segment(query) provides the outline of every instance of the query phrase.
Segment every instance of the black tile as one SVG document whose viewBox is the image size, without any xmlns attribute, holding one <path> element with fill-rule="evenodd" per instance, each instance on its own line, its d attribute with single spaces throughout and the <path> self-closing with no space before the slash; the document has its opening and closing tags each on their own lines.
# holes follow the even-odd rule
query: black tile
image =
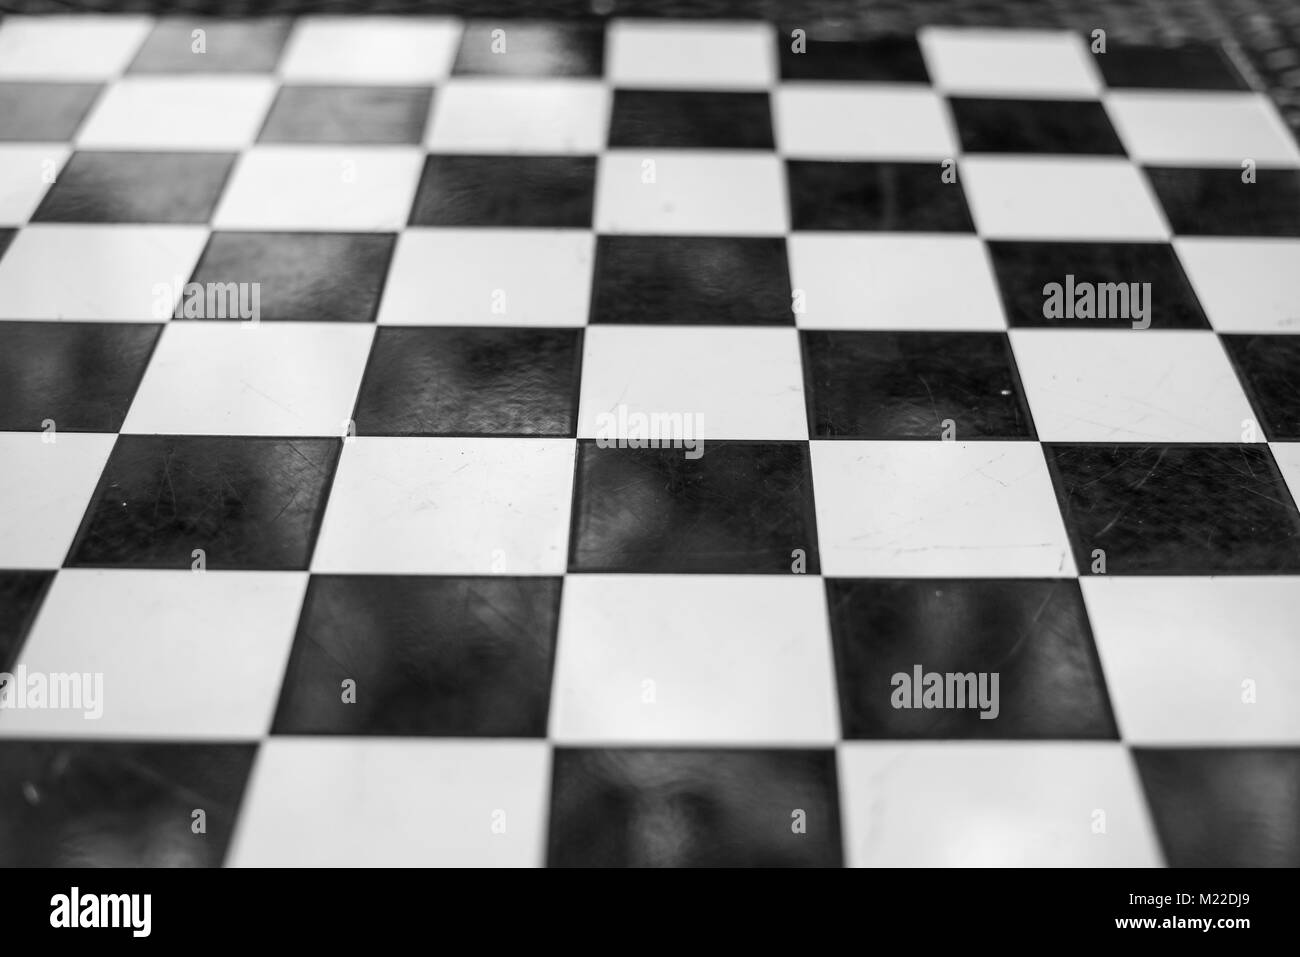
<svg viewBox="0 0 1300 957">
<path fill-rule="evenodd" d="M 0 82 L 0 141 L 61 142 L 71 140 L 100 92 L 101 85 L 92 83 L 23 82 Z"/>
<path fill-rule="evenodd" d="M 472 21 L 465 26 L 452 72 L 456 75 L 579 76 L 602 77 L 604 69 L 605 28 L 598 22 L 543 23 L 503 19 L 488 21 Z"/>
<path fill-rule="evenodd" d="M 1090 308 L 1094 315 L 1079 315 L 1079 290 L 1090 288 L 1094 293 L 1105 284 L 1121 284 L 1130 291 L 1133 283 L 1150 283 L 1149 295 L 1144 295 L 1151 329 L 1209 329 L 1209 323 L 1172 247 L 1166 243 L 1117 243 L 992 241 L 987 243 L 1008 322 L 1013 327 L 1083 328 L 1131 328 L 1134 320 L 1107 305 L 1105 318 L 1097 318 L 1097 303 Z M 1044 288 L 1055 282 L 1061 287 L 1062 315 L 1045 316 L 1048 295 Z"/>
<path fill-rule="evenodd" d="M 333 439 L 292 439 L 213 436 L 124 435 L 117 440 L 66 561 L 69 566 L 113 566 L 147 568 L 191 568 L 193 549 L 203 549 L 208 569 L 306 569 L 311 556 L 341 443 Z"/>
<path fill-rule="evenodd" d="M 779 32 L 777 37 L 781 78 L 785 80 L 831 80 L 929 83 L 929 77 L 919 45 L 914 37 L 883 37 L 868 40 L 836 39 L 835 32 L 805 28 L 803 52 L 795 52 L 796 40 L 792 33 L 796 27 L 792 26 Z"/>
<path fill-rule="evenodd" d="M 1225 335 L 1221 338 L 1262 426 L 1265 437 L 1274 441 L 1300 441 L 1300 379 L 1296 376 L 1300 365 L 1300 339 L 1286 335 Z"/>
<path fill-rule="evenodd" d="M 187 18 L 167 18 L 159 21 L 137 54 L 129 69 L 130 73 L 206 73 L 271 72 L 275 70 L 291 27 L 291 22 L 283 18 L 269 17 L 251 20 Z M 195 30 L 203 30 L 203 52 L 197 52 Z"/>
<path fill-rule="evenodd" d="M 787 168 L 793 229 L 802 230 L 975 231 L 960 182 L 942 182 L 943 168 L 939 163 L 884 163 L 801 161 L 788 160 Z"/>
<path fill-rule="evenodd" d="M 32 222 L 123 223 L 208 223 L 234 162 L 234 153 L 100 152 L 77 151 L 72 156 L 32 217 Z"/>
<path fill-rule="evenodd" d="M 1300 571 L 1300 514 L 1266 445 L 1095 445 L 1044 445 L 1044 449 L 1080 573 L 1094 568 L 1094 549 L 1103 551 L 1106 574 L 1168 574 L 1189 575 L 1294 573 Z"/>
<path fill-rule="evenodd" d="M 835 756 L 830 750 L 776 750 L 560 749 L 555 749 L 548 847 L 548 867 L 838 867 L 843 865 Z"/>
<path fill-rule="evenodd" d="M 972 440 L 1033 438 L 1035 434 L 1007 336 L 999 332 L 801 331 L 801 338 L 810 435 L 817 438 Z"/>
<path fill-rule="evenodd" d="M 199 283 L 258 283 L 261 320 L 347 321 L 370 322 L 375 319 L 395 244 L 395 235 L 383 233 L 264 232 L 217 231 L 212 234 L 191 279 Z"/>
<path fill-rule="evenodd" d="M 1187 235 L 1300 236 L 1300 171 L 1258 168 L 1253 183 L 1243 182 L 1244 170 L 1238 168 L 1212 169 L 1156 167 L 1146 171 L 1174 232 Z"/>
<path fill-rule="evenodd" d="M 568 568 L 576 572 L 726 573 L 791 573 L 794 549 L 804 550 L 807 574 L 819 573 L 808 443 L 705 442 L 703 454 L 692 460 L 683 448 L 602 448 L 593 439 L 579 441 Z"/>
<path fill-rule="evenodd" d="M 1250 87 L 1219 44 L 1190 43 L 1173 47 L 1108 43 L 1106 53 L 1092 56 L 1109 87 L 1156 88 L 1187 90 L 1246 90 Z"/>
<path fill-rule="evenodd" d="M 447 226 L 591 227 L 596 166 L 594 157 L 574 156 L 501 156 L 429 155 L 426 160 L 410 218 L 410 225 Z"/>
<path fill-rule="evenodd" d="M 1169 867 L 1300 867 L 1300 748 L 1205 748 L 1169 749 L 1135 748 L 1133 754 Z"/>
<path fill-rule="evenodd" d="M 844 737 L 868 739 L 1116 739 L 1117 732 L 1077 580 L 953 579 L 829 579 L 826 583 Z M 975 676 L 971 697 L 957 678 L 951 686 L 963 696 L 946 702 L 947 708 L 924 707 L 925 680 L 915 681 L 918 667 L 921 674 Z"/>
<path fill-rule="evenodd" d="M 17 234 L 17 229 L 0 229 L 0 258 L 2 258 L 13 238 Z"/>
<path fill-rule="evenodd" d="M 123 323 L 4 322 L 0 324 L 0 431 L 42 431 L 44 420 L 53 420 L 58 431 L 112 433 L 119 432 L 162 327 L 155 324 Z"/>
<path fill-rule="evenodd" d="M 561 586 L 560 578 L 359 576 L 312 576 L 272 731 L 284 734 L 308 734 L 545 737 Z M 356 702 L 343 703 L 341 689 L 347 679 L 355 682 Z"/>
<path fill-rule="evenodd" d="M 965 152 L 978 152 L 1092 154 L 1124 154 L 1124 150 L 1101 103 L 1095 100 L 1024 100 L 981 98 L 952 98 L 950 102 L 961 143 Z"/>
<path fill-rule="evenodd" d="M 7 672 L 16 661 L 55 573 L 51 571 L 0 570 L 0 672 Z"/>
<path fill-rule="evenodd" d="M 218 867 L 225 856 L 256 750 L 255 744 L 187 744 L 0 741 L 0 867 Z M 192 829 L 195 810 L 203 810 L 206 832 L 197 834 Z"/>
<path fill-rule="evenodd" d="M 614 97 L 608 146 L 616 148 L 713 148 L 775 149 L 769 100 L 767 92 L 715 92 L 616 90 Z"/>
<path fill-rule="evenodd" d="M 432 87 L 378 87 L 314 86 L 287 86 L 280 88 L 257 141 L 265 143 L 420 144 L 432 96 Z"/>
<path fill-rule="evenodd" d="M 765 237 L 726 238 L 719 237 L 621 236 L 602 235 L 597 238 L 590 323 L 709 325 L 792 325 L 794 321 L 785 239 Z"/>
</svg>

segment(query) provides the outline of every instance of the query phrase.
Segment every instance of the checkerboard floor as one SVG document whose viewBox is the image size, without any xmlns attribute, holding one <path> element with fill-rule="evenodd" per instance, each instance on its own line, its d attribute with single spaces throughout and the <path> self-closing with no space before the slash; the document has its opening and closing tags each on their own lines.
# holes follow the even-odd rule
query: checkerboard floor
<svg viewBox="0 0 1300 957">
<path fill-rule="evenodd" d="M 1300 152 L 1273 109 L 1217 47 L 1092 49 L 1078 34 L 931 27 L 914 38 L 857 38 L 785 25 L 618 20 L 577 24 L 366 18 L 202 23 L 87 17 L 0 21 L 0 665 L 15 693 L 0 711 L 0 864 L 283 865 L 1300 865 Z M 894 683 L 915 671 L 997 676 L 997 709 L 899 707 Z M 1146 322 L 1079 306 L 1047 314 L 1048 285 L 1145 284 Z M 173 310 L 185 282 L 258 285 L 255 322 Z M 20 676 L 102 675 L 101 712 L 39 706 Z M 633 423 L 655 414 L 697 424 L 700 447 L 639 447 Z"/>
</svg>

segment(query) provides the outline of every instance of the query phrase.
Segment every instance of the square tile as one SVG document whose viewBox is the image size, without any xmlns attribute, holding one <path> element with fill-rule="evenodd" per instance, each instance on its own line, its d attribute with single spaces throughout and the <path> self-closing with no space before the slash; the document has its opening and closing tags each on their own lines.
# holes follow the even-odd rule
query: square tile
<svg viewBox="0 0 1300 957">
<path fill-rule="evenodd" d="M 1247 442 L 1247 423 L 1254 420 L 1252 409 L 1215 334 L 1203 331 L 1079 330 L 1026 329 L 1010 332 L 1019 371 L 1041 440 L 1052 442 Z"/>
<path fill-rule="evenodd" d="M 0 224 L 25 225 L 58 180 L 69 156 L 69 150 L 63 146 L 26 144 L 0 144 Z"/>
<path fill-rule="evenodd" d="M 10 669 L 16 660 L 51 583 L 55 576 L 55 572 L 26 570 L 8 571 L 0 570 L 0 671 L 12 673 Z"/>
<path fill-rule="evenodd" d="M 426 159 L 410 216 L 410 225 L 422 226 L 591 228 L 596 159 L 590 156 L 526 156 L 428 155 Z"/>
<path fill-rule="evenodd" d="M 244 20 L 224 18 L 185 18 L 167 17 L 157 21 L 129 68 L 131 74 L 154 73 L 269 73 L 275 70 L 292 24 L 290 20 L 278 16 Z M 201 36 L 195 36 L 196 29 L 202 31 Z"/>
<path fill-rule="evenodd" d="M 961 182 L 943 182 L 943 168 L 933 163 L 882 163 L 826 162 L 791 160 L 786 163 L 790 195 L 791 224 L 794 230 L 834 230 L 916 232 L 972 232 L 974 228 Z"/>
<path fill-rule="evenodd" d="M 1250 88 L 1220 44 L 1205 43 L 1183 43 L 1176 46 L 1163 46 L 1108 42 L 1106 53 L 1093 58 L 1109 88 L 1225 89 L 1245 90 Z"/>
<path fill-rule="evenodd" d="M 960 172 L 979 233 L 990 239 L 1062 239 L 1122 241 L 1167 239 L 1168 228 L 1138 169 L 1126 161 L 1106 158 L 1025 158 L 978 156 L 962 159 Z"/>
<path fill-rule="evenodd" d="M 586 324 L 592 271 L 594 237 L 588 230 L 512 229 L 425 229 L 417 227 L 405 230 L 399 236 L 378 316 L 378 323 L 400 325 L 513 326 L 580 327 Z"/>
<path fill-rule="evenodd" d="M 1300 333 L 1300 242 L 1289 239 L 1220 239 L 1188 237 L 1174 239 L 1174 247 L 1191 284 L 1213 327 L 1221 333 Z"/>
<path fill-rule="evenodd" d="M 843 31 L 840 27 L 811 28 L 792 26 L 791 29 L 778 30 L 777 44 L 781 80 L 819 80 L 929 83 L 929 77 L 919 45 L 913 36 L 876 36 L 869 39 L 842 39 Z M 792 29 L 804 30 L 803 50 L 796 50 Z"/>
<path fill-rule="evenodd" d="M 241 154 L 212 222 L 218 230 L 252 229 L 342 231 L 394 231 L 405 225 L 420 174 L 421 152 L 414 147 L 259 146 Z"/>
<path fill-rule="evenodd" d="M 71 140 L 100 93 L 101 85 L 92 83 L 44 82 L 0 82 L 0 141 L 54 142 Z"/>
<path fill-rule="evenodd" d="M 312 576 L 272 730 L 277 734 L 325 734 L 386 736 L 429 735 L 459 737 L 545 737 L 561 585 L 560 578 L 512 578 Z M 356 700 L 344 702 L 340 689 L 352 680 Z"/>
<path fill-rule="evenodd" d="M 531 77 L 576 76 L 600 77 L 603 73 L 605 43 L 604 26 L 600 21 L 532 22 L 513 19 L 471 21 L 464 30 L 453 68 L 454 75 L 527 76 Z"/>
<path fill-rule="evenodd" d="M 281 87 L 257 138 L 260 143 L 347 143 L 373 145 L 384 144 L 420 144 L 433 92 L 429 87 L 344 86 L 303 85 Z"/>
<path fill-rule="evenodd" d="M 1293 574 L 1300 570 L 1300 515 L 1268 448 L 1262 445 L 1092 445 L 1044 446 L 1080 571 L 1127 575 Z"/>
<path fill-rule="evenodd" d="M 211 152 L 97 152 L 79 151 L 72 154 L 32 217 L 35 222 L 201 224 L 209 222 L 234 163 L 234 154 Z"/>
<path fill-rule="evenodd" d="M 615 148 L 677 149 L 684 148 L 726 149 L 774 149 L 771 109 L 767 92 L 717 92 L 622 89 L 615 91 L 609 136 L 609 146 Z"/>
<path fill-rule="evenodd" d="M 104 15 L 80 13 L 74 15 L 40 16 L 7 16 L 0 25 L 0 78 L 75 80 L 112 78 L 122 72 L 150 31 L 152 20 L 147 17 L 122 14 Z"/>
<path fill-rule="evenodd" d="M 608 34 L 608 77 L 616 87 L 713 90 L 764 89 L 774 82 L 776 73 L 773 55 L 773 28 L 766 23 L 628 19 L 611 21 Z"/>
<path fill-rule="evenodd" d="M 931 26 L 921 29 L 919 39 L 934 84 L 940 89 L 951 93 L 977 96 L 1096 97 L 1100 91 L 1100 83 L 1085 41 L 1077 34 L 1068 31 Z"/>
<path fill-rule="evenodd" d="M 1067 154 L 1125 154 L 1102 104 L 1096 100 L 1024 99 L 954 97 L 950 102 L 963 150 L 968 153 Z"/>
<path fill-rule="evenodd" d="M 348 439 L 338 468 L 312 570 L 325 573 L 428 574 L 563 574 L 573 478 L 574 441 L 543 438 L 362 438 Z"/>
<path fill-rule="evenodd" d="M 287 83 L 320 82 L 330 84 L 357 83 L 431 85 L 448 75 L 461 32 L 461 24 L 451 19 L 411 16 L 321 16 L 298 17 L 280 65 L 280 72 Z"/>
<path fill-rule="evenodd" d="M 1080 590 L 1075 580 L 1021 580 L 831 579 L 825 582 L 835 649 L 841 712 L 845 738 L 952 739 L 1009 738 L 1116 739 L 1117 734 Z M 931 676 L 938 676 L 938 695 Z"/>
<path fill-rule="evenodd" d="M 123 435 L 116 442 L 65 562 L 71 566 L 110 566 L 190 570 L 201 558 L 208 569 L 281 570 L 305 569 L 310 558 L 340 442 L 328 439 L 276 439 L 235 437 Z"/>
<path fill-rule="evenodd" d="M 545 743 L 404 740 L 276 738 L 263 745 L 243 805 L 228 864 L 237 867 L 530 867 L 540 865 L 547 817 L 546 791 L 550 757 Z"/>
<path fill-rule="evenodd" d="M 9 246 L 13 238 L 16 234 L 17 230 L 0 228 L 0 257 L 1 259 Z"/>
<path fill-rule="evenodd" d="M 597 232 L 681 235 L 778 235 L 787 232 L 785 185 L 780 162 L 776 155 L 755 151 L 615 150 L 602 154 L 596 188 L 595 225 Z"/>
<path fill-rule="evenodd" d="M 597 80 L 523 80 L 457 77 L 438 88 L 426 140 L 429 149 L 438 153 L 505 154 L 596 154 L 604 148 L 609 124 L 610 91 Z"/>
<path fill-rule="evenodd" d="M 888 577 L 1061 577 L 1075 574 L 1068 542 L 1042 453 L 1035 442 L 813 441 L 811 451 L 817 494 L 816 504 L 824 575 L 833 576 Z"/>
<path fill-rule="evenodd" d="M 554 757 L 547 859 L 550 867 L 841 867 L 842 860 L 836 759 L 833 750 L 732 749 L 728 750 L 556 748 Z M 802 820 L 805 829 L 797 832 L 793 823 Z"/>
<path fill-rule="evenodd" d="M 1261 165 L 1300 165 L 1300 152 L 1273 104 L 1263 93 L 1115 92 L 1108 96 L 1106 107 L 1132 158 L 1143 163 L 1197 166 L 1222 165 L 1240 170 L 1242 161 L 1248 158 Z"/>
<path fill-rule="evenodd" d="M 798 327 L 816 329 L 976 330 L 1004 331 L 1006 324 L 984 244 L 975 236 L 880 233 L 861 235 L 804 232 L 791 235 L 787 241 L 796 306 L 795 317 Z"/>
<path fill-rule="evenodd" d="M 798 83 L 782 85 L 774 97 L 778 144 L 783 155 L 817 159 L 924 159 L 936 161 L 953 158 L 957 150 L 944 100 L 926 86 Z"/>
<path fill-rule="evenodd" d="M 79 569 L 60 572 L 17 663 L 29 673 L 91 675 L 98 700 L 82 699 L 77 708 L 0 711 L 0 737 L 160 738 L 237 740 L 261 738 L 269 728 L 306 581 L 306 574 Z"/>
<path fill-rule="evenodd" d="M 238 150 L 252 144 L 275 95 L 275 82 L 270 76 L 163 76 L 129 76 L 111 85 L 98 100 L 76 139 L 80 149 L 177 150 Z"/>
<path fill-rule="evenodd" d="M 1200 169 L 1169 167 L 1148 167 L 1146 174 L 1174 232 L 1182 235 L 1300 237 L 1300 171 L 1289 169 L 1257 169 L 1254 182 L 1243 182 L 1244 169 Z"/>
<path fill-rule="evenodd" d="M 569 567 L 570 572 L 745 574 L 819 574 L 817 536 L 807 444 L 800 442 L 774 443 L 728 442 L 708 444 L 703 456 L 691 459 L 677 447 L 618 447 L 589 440 L 579 442 Z"/>
<path fill-rule="evenodd" d="M 597 240 L 591 311 L 591 323 L 699 325 L 790 325 L 794 318 L 785 240 L 774 237 L 638 236 L 599 236 Z"/>
<path fill-rule="evenodd" d="M 580 377 L 582 331 L 575 329 L 483 328 L 463 327 L 406 328 L 385 327 L 378 331 L 355 407 L 356 432 L 360 435 L 445 436 L 574 436 Z"/>
<path fill-rule="evenodd" d="M 1265 436 L 1272 440 L 1300 440 L 1300 394 L 1295 385 L 1295 370 L 1300 362 L 1300 340 L 1289 336 L 1251 335 L 1226 335 L 1220 339 L 1257 414 Z"/>
<path fill-rule="evenodd" d="M 557 657 L 550 737 L 564 744 L 833 744 L 838 736 L 830 642 L 825 627 L 825 601 L 818 577 L 625 575 L 571 576 L 565 583 L 565 603 Z M 641 611 L 629 618 L 630 607 Z"/>
<path fill-rule="evenodd" d="M 802 331 L 801 336 L 809 434 L 816 438 L 911 439 L 1033 439 L 1034 429 L 1005 334 L 980 332 Z"/>
<path fill-rule="evenodd" d="M 200 321 L 169 324 L 164 330 L 123 427 L 123 433 L 182 435 L 340 436 L 346 434 L 374 332 L 373 327 L 350 324 L 253 323 L 250 328 L 241 323 Z"/>
</svg>

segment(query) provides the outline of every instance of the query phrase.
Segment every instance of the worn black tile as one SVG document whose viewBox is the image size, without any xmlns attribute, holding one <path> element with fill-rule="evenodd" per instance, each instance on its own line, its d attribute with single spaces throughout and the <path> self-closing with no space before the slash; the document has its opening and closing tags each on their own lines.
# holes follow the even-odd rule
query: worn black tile
<svg viewBox="0 0 1300 957">
<path fill-rule="evenodd" d="M 1160 88 L 1186 90 L 1249 90 L 1249 85 L 1218 43 L 1190 43 L 1171 47 L 1118 43 L 1108 43 L 1106 52 L 1092 56 L 1110 88 Z"/>
<path fill-rule="evenodd" d="M 616 90 L 614 97 L 608 145 L 615 148 L 648 148 L 775 149 L 769 100 L 767 92 L 719 92 Z"/>
<path fill-rule="evenodd" d="M 309 562 L 341 444 L 338 440 L 212 436 L 123 435 L 117 441 L 68 555 L 69 566 L 112 566 L 150 568 L 191 568 L 194 549 L 203 549 L 208 569 L 305 569 Z"/>
<path fill-rule="evenodd" d="M 1145 169 L 1174 232 L 1182 235 L 1300 236 L 1300 171 L 1257 168 L 1254 183 L 1243 182 L 1244 170 L 1239 168 L 1209 169 L 1169 167 L 1154 167 Z"/>
<path fill-rule="evenodd" d="M 191 279 L 199 283 L 259 283 L 260 320 L 350 321 L 370 322 L 375 319 L 395 244 L 395 235 L 384 233 L 331 233 L 313 232 L 217 231 L 212 234 Z"/>
<path fill-rule="evenodd" d="M 356 405 L 355 420 L 359 435 L 422 435 L 573 436 L 580 381 L 582 331 L 577 329 L 542 328 L 382 327 L 377 332 Z"/>
<path fill-rule="evenodd" d="M 797 230 L 975 231 L 960 182 L 942 182 L 943 169 L 939 163 L 882 163 L 803 161 L 787 160 L 792 226 Z"/>
<path fill-rule="evenodd" d="M 1027 154 L 1050 153 L 1077 154 L 1124 154 L 1124 149 L 1101 103 L 1095 100 L 1026 100 L 958 97 L 949 100 L 963 149 L 967 152 L 997 152 Z"/>
<path fill-rule="evenodd" d="M 1296 375 L 1300 366 L 1300 338 L 1286 335 L 1262 335 L 1225 335 L 1220 337 L 1257 415 L 1266 438 L 1276 441 L 1300 441 L 1300 378 Z"/>
<path fill-rule="evenodd" d="M 102 152 L 78 151 L 72 155 L 32 217 L 32 222 L 123 223 L 207 223 L 211 217 L 234 162 L 234 153 Z"/>
<path fill-rule="evenodd" d="M 432 96 L 432 87 L 360 86 L 283 86 L 277 94 L 258 139 L 263 143 L 420 144 Z"/>
<path fill-rule="evenodd" d="M 627 324 L 792 325 L 794 321 L 785 239 L 767 237 L 601 236 L 597 238 L 590 322 Z"/>
<path fill-rule="evenodd" d="M 1121 284 L 1128 290 L 1135 283 L 1151 283 L 1146 297 L 1151 329 L 1208 329 L 1210 325 L 1171 245 L 1164 243 L 1120 243 L 991 241 L 987 243 L 1009 325 L 1016 327 L 1086 328 L 1131 328 L 1134 319 L 1108 307 L 1106 317 L 1077 315 L 1078 294 L 1071 295 L 1069 289 L 1079 290 L 1089 283 L 1093 289 L 1110 284 Z M 1053 282 L 1061 286 L 1062 303 L 1071 305 L 1061 316 L 1045 317 L 1047 298 L 1044 288 Z"/>
<path fill-rule="evenodd" d="M 48 741 L 0 741 L 0 867 L 218 867 L 225 857 L 256 750 L 256 744 L 184 744 Z M 206 832 L 197 834 L 192 829 L 195 810 L 203 810 Z"/>
<path fill-rule="evenodd" d="M 1007 337 L 1001 332 L 806 331 L 800 332 L 810 435 L 817 438 L 970 440 L 1034 438 L 1035 433 Z"/>
<path fill-rule="evenodd" d="M 55 573 L 51 571 L 23 570 L 0 570 L 0 672 L 8 672 L 17 659 L 25 640 Z"/>
<path fill-rule="evenodd" d="M 160 325 L 127 323 L 4 322 L 0 324 L 0 431 L 42 431 L 45 420 L 52 420 L 59 432 L 119 432 L 160 332 Z"/>
<path fill-rule="evenodd" d="M 1097 568 L 1095 550 L 1103 551 L 1106 574 L 1167 574 L 1190 575 L 1294 573 L 1300 571 L 1300 516 L 1267 445 L 1048 445 L 1044 448 L 1079 570 Z"/>
<path fill-rule="evenodd" d="M 410 217 L 410 225 L 445 226 L 591 227 L 596 165 L 594 156 L 506 156 L 430 155 L 426 161 Z"/>
<path fill-rule="evenodd" d="M 0 141 L 61 142 L 72 139 L 100 92 L 102 86 L 92 83 L 25 82 L 0 82 Z"/>
<path fill-rule="evenodd" d="M 273 726 L 274 733 L 305 734 L 545 737 L 561 585 L 560 578 L 360 576 L 312 576 Z M 340 690 L 347 679 L 355 682 L 356 702 L 344 703 Z"/>
<path fill-rule="evenodd" d="M 275 70 L 292 24 L 285 18 L 268 17 L 256 19 L 165 18 L 158 22 L 137 54 L 128 73 L 210 73 L 271 72 Z M 198 52 L 195 30 L 202 30 L 202 52 Z"/>
<path fill-rule="evenodd" d="M 831 80 L 929 83 L 929 77 L 919 45 L 914 36 L 882 37 L 871 39 L 838 39 L 841 31 L 791 26 L 779 31 L 777 38 L 781 78 L 785 80 Z M 804 29 L 803 52 L 796 52 L 797 38 L 792 34 L 795 29 Z"/>
<path fill-rule="evenodd" d="M 1118 736 L 1077 580 L 957 579 L 829 579 L 826 583 L 844 737 L 868 739 L 1113 739 Z M 925 683 L 914 680 L 919 672 L 976 676 L 968 698 L 965 684 L 952 684 L 964 696 L 944 708 L 918 706 Z"/>
<path fill-rule="evenodd" d="M 604 25 L 596 21 L 584 22 L 544 23 L 504 19 L 473 21 L 466 25 L 452 71 L 454 75 L 565 76 L 601 77 L 604 73 Z"/>
<path fill-rule="evenodd" d="M 1134 749 L 1133 754 L 1169 867 L 1300 867 L 1300 748 L 1226 748 Z"/>
<path fill-rule="evenodd" d="M 716 573 L 791 573 L 793 550 L 802 549 L 810 575 L 819 572 L 808 443 L 705 442 L 702 455 L 692 460 L 682 448 L 634 448 L 600 447 L 595 440 L 579 441 L 568 568 L 576 572 Z"/>
<path fill-rule="evenodd" d="M 829 750 L 765 750 L 591 749 L 557 748 L 554 755 L 548 849 L 548 867 L 838 867 L 843 865 L 835 755 Z"/>
</svg>

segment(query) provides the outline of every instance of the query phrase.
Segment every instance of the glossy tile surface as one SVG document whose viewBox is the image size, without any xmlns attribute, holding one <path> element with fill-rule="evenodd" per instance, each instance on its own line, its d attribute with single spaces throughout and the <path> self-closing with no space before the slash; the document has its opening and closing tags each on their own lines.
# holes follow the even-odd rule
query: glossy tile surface
<svg viewBox="0 0 1300 957">
<path fill-rule="evenodd" d="M 720 93 L 630 90 L 615 90 L 608 146 L 615 148 L 675 148 L 692 147 L 712 149 L 727 148 L 774 149 L 770 106 L 766 93 Z"/>
<path fill-rule="evenodd" d="M 590 157 L 532 157 L 429 155 L 426 160 L 410 214 L 411 226 L 540 227 L 589 228 L 591 221 L 596 160 Z"/>
<path fill-rule="evenodd" d="M 1288 336 L 1234 335 L 1222 337 L 1222 341 L 1256 413 L 1265 435 L 1272 440 L 1300 440 L 1300 391 L 1296 387 L 1295 371 L 1300 360 L 1300 341 Z"/>
<path fill-rule="evenodd" d="M 201 224 L 209 221 L 234 162 L 234 154 L 204 153 L 79 152 L 72 155 L 32 218 L 36 222 L 91 223 L 117 222 L 135 223 Z"/>
<path fill-rule="evenodd" d="M 1241 168 L 1159 167 L 1147 167 L 1146 173 L 1175 234 L 1200 236 L 1285 237 L 1300 236 L 1300 170 L 1260 168 L 1253 183 L 1243 183 Z"/>
<path fill-rule="evenodd" d="M 970 232 L 974 229 L 961 183 L 942 183 L 942 170 L 932 163 L 865 163 L 792 160 L 786 163 L 790 195 L 792 229 L 797 230 L 826 230 L 916 232 Z"/>
<path fill-rule="evenodd" d="M 428 88 L 363 86 L 355 87 L 329 87 L 318 85 L 282 86 L 257 137 L 262 143 L 318 143 L 415 144 L 421 141 L 432 93 Z"/>
<path fill-rule="evenodd" d="M 1091 100 L 1022 100 L 955 97 L 949 100 L 964 151 L 969 153 L 1066 154 L 1122 154 L 1124 150 L 1101 104 Z"/>
</svg>

